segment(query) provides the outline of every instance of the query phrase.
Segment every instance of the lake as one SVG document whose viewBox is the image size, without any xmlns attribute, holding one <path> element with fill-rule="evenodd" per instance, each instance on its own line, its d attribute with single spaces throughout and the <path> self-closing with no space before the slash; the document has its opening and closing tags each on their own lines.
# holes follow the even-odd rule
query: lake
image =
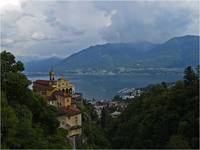
<svg viewBox="0 0 200 150">
<path fill-rule="evenodd" d="M 65 78 L 75 85 L 76 91 L 79 92 L 83 93 L 83 96 L 88 99 L 107 100 L 111 99 L 116 95 L 118 91 L 124 88 L 137 88 L 144 87 L 150 84 L 160 83 L 164 81 L 165 82 L 171 82 L 176 81 L 183 78 L 181 77 L 183 76 L 180 72 L 179 74 L 173 73 L 169 73 L 171 74 L 161 74 L 147 75 L 143 74 L 119 75 L 65 75 Z M 35 75 L 27 74 L 28 79 L 32 81 L 34 81 L 40 79 L 44 79 L 48 80 L 49 76 L 48 75 L 34 74 Z"/>
</svg>

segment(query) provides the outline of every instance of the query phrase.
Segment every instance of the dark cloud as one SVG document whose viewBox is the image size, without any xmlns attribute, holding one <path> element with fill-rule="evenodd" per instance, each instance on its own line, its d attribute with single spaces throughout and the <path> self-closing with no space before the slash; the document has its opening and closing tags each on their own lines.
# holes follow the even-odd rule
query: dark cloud
<svg viewBox="0 0 200 150">
<path fill-rule="evenodd" d="M 118 11 L 112 18 L 112 24 L 108 28 L 104 28 L 101 32 L 102 36 L 106 41 L 115 42 L 130 42 L 145 41 L 143 40 L 154 42 L 162 42 L 174 36 L 178 36 L 186 34 L 198 34 L 198 23 L 195 22 L 195 18 L 198 18 L 198 9 L 195 10 L 195 7 L 193 3 L 192 4 L 183 2 L 182 4 L 175 2 L 146 2 L 140 3 L 136 1 L 128 3 L 126 2 L 124 3 L 120 2 L 112 6 L 107 5 L 104 9 L 114 8 Z M 189 29 L 190 25 L 195 27 L 195 32 Z M 103 9 L 104 5 L 99 5 Z"/>
<path fill-rule="evenodd" d="M 17 55 L 45 57 L 54 55 L 59 56 L 68 56 L 73 53 L 90 46 L 110 42 L 130 42 L 149 41 L 157 43 L 162 42 L 170 38 L 187 34 L 199 34 L 198 26 L 199 26 L 199 1 L 124 1 L 114 1 L 104 2 L 100 1 L 94 2 L 90 1 L 80 2 L 58 1 L 23 1 L 15 8 L 14 6 L 1 12 L 2 18 L 1 17 L 2 29 L 1 33 L 2 37 L 2 49 L 9 49 Z"/>
</svg>

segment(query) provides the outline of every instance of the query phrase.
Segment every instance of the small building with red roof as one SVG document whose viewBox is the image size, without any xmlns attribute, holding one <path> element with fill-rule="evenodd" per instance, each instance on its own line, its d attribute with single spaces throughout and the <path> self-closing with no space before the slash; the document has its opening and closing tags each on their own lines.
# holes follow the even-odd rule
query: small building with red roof
<svg viewBox="0 0 200 150">
<path fill-rule="evenodd" d="M 33 82 L 33 91 L 37 93 L 38 93 L 44 97 L 48 105 L 50 105 L 55 106 L 58 110 L 58 117 L 57 117 L 60 122 L 60 128 L 63 128 L 68 130 L 68 135 L 66 136 L 70 137 L 74 136 L 81 135 L 82 131 L 81 127 L 82 125 L 82 118 L 80 109 L 77 106 L 74 99 L 75 95 L 74 85 L 72 84 L 63 77 L 59 78 L 61 79 L 56 80 L 55 75 L 55 74 L 52 70 L 49 74 L 50 76 L 50 80 L 37 80 Z"/>
</svg>

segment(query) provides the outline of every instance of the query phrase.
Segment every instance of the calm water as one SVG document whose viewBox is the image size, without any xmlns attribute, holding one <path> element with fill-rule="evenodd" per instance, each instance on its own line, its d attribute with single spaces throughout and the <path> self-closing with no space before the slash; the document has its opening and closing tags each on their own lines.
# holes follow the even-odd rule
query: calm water
<svg viewBox="0 0 200 150">
<path fill-rule="evenodd" d="M 124 88 L 135 88 L 144 87 L 150 84 L 159 83 L 163 81 L 168 82 L 172 82 L 177 80 L 182 79 L 182 74 L 177 74 L 157 75 L 140 75 L 136 74 L 138 75 L 72 75 L 66 75 L 65 78 L 75 85 L 77 93 L 78 92 L 82 92 L 85 98 L 90 99 L 94 98 L 99 100 L 106 99 L 110 99 L 114 96 L 117 95 L 117 91 L 118 91 Z M 27 75 L 29 79 L 29 80 L 34 81 L 38 79 L 48 79 L 50 78 L 46 75 Z"/>
</svg>

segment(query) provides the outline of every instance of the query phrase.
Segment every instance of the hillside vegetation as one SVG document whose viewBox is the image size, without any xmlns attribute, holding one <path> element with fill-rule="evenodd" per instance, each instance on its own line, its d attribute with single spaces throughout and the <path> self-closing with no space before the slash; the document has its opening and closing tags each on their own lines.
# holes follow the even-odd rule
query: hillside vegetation
<svg viewBox="0 0 200 150">
<path fill-rule="evenodd" d="M 110 113 L 108 108 L 104 108 L 101 115 L 101 118 L 98 118 L 91 104 L 89 104 L 85 100 L 82 109 L 83 117 L 83 131 L 82 138 L 84 142 L 77 143 L 77 148 L 109 148 L 118 149 L 127 148 L 136 149 L 141 148 L 145 149 L 150 148 L 157 149 L 161 148 L 184 149 L 198 149 L 199 147 L 199 66 L 195 69 L 189 66 L 185 70 L 184 80 L 178 81 L 173 86 L 169 86 L 165 83 L 152 86 L 142 93 L 142 95 L 132 100 L 119 117 L 114 119 L 110 117 Z M 16 62 L 14 57 L 10 52 L 3 51 L 1 54 L 1 135 L 1 148 L 6 149 L 28 149 L 32 148 L 39 149 L 61 149 L 72 148 L 66 137 L 67 133 L 65 129 L 59 129 L 59 123 L 56 117 L 57 111 L 55 107 L 51 106 L 47 106 L 43 99 L 31 91 L 28 87 L 30 83 L 22 72 L 24 68 L 21 62 Z"/>
<path fill-rule="evenodd" d="M 67 131 L 63 129 L 58 129 L 59 123 L 56 118 L 57 112 L 56 108 L 51 106 L 47 106 L 43 99 L 39 96 L 32 92 L 28 87 L 30 83 L 24 74 L 21 73 L 24 69 L 23 65 L 20 61 L 16 62 L 14 57 L 10 52 L 2 51 L 1 54 L 1 148 L 4 149 L 48 149 L 69 148 L 71 147 L 66 137 Z"/>
<path fill-rule="evenodd" d="M 176 82 L 173 86 L 169 86 L 165 83 L 160 84 L 149 87 L 141 96 L 131 101 L 127 108 L 122 113 L 118 118 L 113 119 L 110 115 L 110 109 L 106 107 L 102 112 L 101 118 L 95 117 L 95 113 L 89 104 L 85 105 L 90 107 L 89 115 L 91 119 L 88 123 L 84 131 L 87 141 L 86 141 L 90 148 L 99 148 L 128 149 L 165 149 L 199 149 L 199 67 L 194 70 L 189 66 L 185 70 L 184 80 Z M 86 146 L 81 148 L 87 148 Z"/>
<path fill-rule="evenodd" d="M 120 69 L 131 70 L 129 69 L 146 68 L 184 68 L 189 65 L 194 66 L 198 65 L 199 43 L 199 36 L 182 36 L 184 37 L 179 37 L 171 39 L 166 42 L 162 44 L 152 44 L 147 42 L 137 43 L 117 43 L 101 45 L 93 46 L 79 52 L 70 56 L 58 63 L 55 67 L 56 71 L 63 72 L 68 72 L 72 71 L 79 72 L 89 72 L 94 71 L 98 72 L 100 70 L 105 70 L 114 72 L 118 72 Z"/>
<path fill-rule="evenodd" d="M 140 97 L 133 101 L 117 120 L 113 120 L 112 124 L 108 124 L 107 128 L 105 131 L 112 145 L 112 148 L 144 148 L 142 149 L 151 148 L 171 148 L 175 149 L 177 148 L 181 149 L 188 148 L 199 148 L 199 66 L 195 71 L 190 67 L 186 67 L 185 72 L 184 81 L 177 81 L 175 85 L 171 87 L 167 87 L 165 83 L 159 85 L 155 85 L 147 91 L 143 93 Z"/>
</svg>

